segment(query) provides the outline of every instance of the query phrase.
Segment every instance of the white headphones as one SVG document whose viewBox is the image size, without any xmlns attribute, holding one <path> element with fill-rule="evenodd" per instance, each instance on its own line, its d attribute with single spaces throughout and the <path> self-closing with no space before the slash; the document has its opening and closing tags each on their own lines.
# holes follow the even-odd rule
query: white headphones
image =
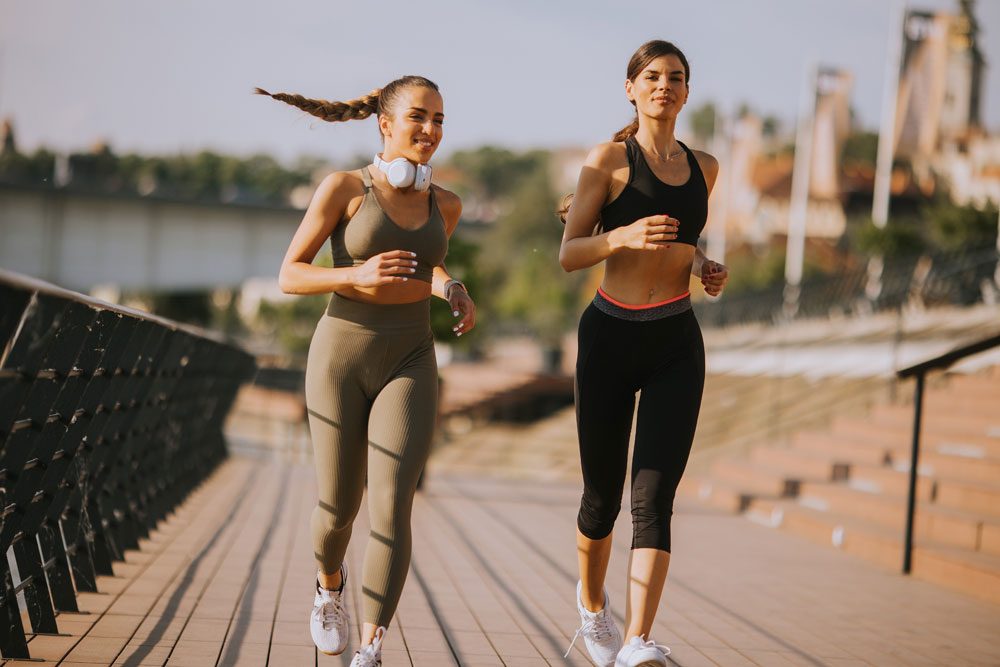
<svg viewBox="0 0 1000 667">
<path fill-rule="evenodd" d="M 404 188 L 412 185 L 415 190 L 420 191 L 428 189 L 431 183 L 432 168 L 428 165 L 422 164 L 415 165 L 405 158 L 401 157 L 395 159 L 390 162 L 385 162 L 379 154 L 375 154 L 373 162 L 378 169 L 384 173 L 389 183 L 395 188 Z"/>
</svg>

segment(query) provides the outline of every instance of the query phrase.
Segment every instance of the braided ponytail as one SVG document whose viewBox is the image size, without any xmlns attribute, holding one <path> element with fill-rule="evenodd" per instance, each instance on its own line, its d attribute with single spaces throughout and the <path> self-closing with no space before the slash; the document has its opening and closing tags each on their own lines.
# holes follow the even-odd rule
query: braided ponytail
<svg viewBox="0 0 1000 667">
<path fill-rule="evenodd" d="M 329 122 L 339 122 L 367 118 L 378 111 L 380 89 L 376 89 L 364 96 L 344 102 L 333 102 L 325 100 L 307 98 L 301 95 L 284 93 L 271 93 L 259 87 L 254 89 L 255 94 L 264 95 L 296 107 L 312 115 Z"/>
<path fill-rule="evenodd" d="M 403 89 L 412 86 L 426 87 L 438 91 L 438 86 L 427 78 L 420 76 L 408 75 L 395 80 L 380 89 L 376 89 L 364 96 L 343 102 L 307 98 L 301 95 L 284 93 L 271 93 L 259 87 L 254 89 L 255 94 L 268 96 L 296 107 L 312 115 L 329 122 L 339 122 L 357 119 L 364 119 L 374 114 L 383 115 L 391 115 L 397 98 Z"/>
</svg>

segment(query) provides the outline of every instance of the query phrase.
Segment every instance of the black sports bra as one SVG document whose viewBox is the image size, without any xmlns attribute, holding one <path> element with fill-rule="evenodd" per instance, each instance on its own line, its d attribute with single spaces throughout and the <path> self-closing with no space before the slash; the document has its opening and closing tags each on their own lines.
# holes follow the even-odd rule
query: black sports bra
<svg viewBox="0 0 1000 667">
<path fill-rule="evenodd" d="M 653 173 L 633 135 L 625 141 L 629 167 L 629 177 L 625 188 L 617 197 L 603 208 L 601 214 L 601 228 L 603 232 L 631 224 L 637 220 L 651 215 L 664 214 L 679 220 L 678 237 L 675 242 L 696 246 L 701 232 L 706 224 L 708 209 L 708 190 L 703 174 L 691 150 L 684 144 L 678 141 L 686 154 L 690 170 L 690 177 L 684 184 L 675 186 L 663 182 Z"/>
</svg>

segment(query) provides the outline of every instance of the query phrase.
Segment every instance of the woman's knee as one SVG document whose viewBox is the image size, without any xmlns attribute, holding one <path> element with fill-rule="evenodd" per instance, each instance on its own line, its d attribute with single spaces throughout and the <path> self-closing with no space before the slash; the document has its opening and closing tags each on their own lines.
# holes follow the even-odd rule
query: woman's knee
<svg viewBox="0 0 1000 667">
<path fill-rule="evenodd" d="M 313 510 L 311 521 L 314 534 L 328 536 L 340 533 L 351 528 L 359 510 L 359 506 L 354 506 L 338 510 L 328 504 L 320 501 Z"/>
<path fill-rule="evenodd" d="M 577 522 L 580 532 L 586 537 L 593 540 L 603 539 L 611 534 L 615 522 L 620 511 L 620 497 L 616 498 L 607 497 L 609 494 L 600 494 L 591 490 L 585 490 L 581 502 Z"/>
</svg>

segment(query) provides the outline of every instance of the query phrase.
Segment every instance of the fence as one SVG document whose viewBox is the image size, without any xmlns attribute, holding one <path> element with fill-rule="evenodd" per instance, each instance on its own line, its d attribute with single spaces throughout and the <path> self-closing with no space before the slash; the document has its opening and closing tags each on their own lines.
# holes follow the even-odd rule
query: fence
<svg viewBox="0 0 1000 667">
<path fill-rule="evenodd" d="M 871 267 L 861 267 L 846 271 L 834 277 L 816 277 L 804 280 L 799 289 L 798 306 L 795 316 L 801 318 L 849 315 L 898 309 L 908 302 L 916 301 L 924 305 L 969 305 L 983 300 L 984 284 L 995 290 L 994 277 L 999 255 L 995 248 L 970 252 L 932 254 L 898 258 L 884 263 L 877 281 L 872 280 Z M 771 287 L 738 294 L 726 294 L 719 301 L 696 304 L 695 309 L 700 323 L 708 328 L 756 322 L 773 324 L 781 321 L 786 315 L 784 286 Z M 872 291 L 873 283 L 878 285 L 877 293 Z"/>
<path fill-rule="evenodd" d="M 33 633 L 58 633 L 57 612 L 77 612 L 76 592 L 97 590 L 97 575 L 112 575 L 112 563 L 146 536 L 227 454 L 221 426 L 241 383 L 253 375 L 255 364 L 248 354 L 209 335 L 139 312 L 112 305 L 0 270 L 0 546 L 3 589 L 0 599 L 0 653 L 5 658 L 29 658 L 20 598 Z"/>
</svg>

